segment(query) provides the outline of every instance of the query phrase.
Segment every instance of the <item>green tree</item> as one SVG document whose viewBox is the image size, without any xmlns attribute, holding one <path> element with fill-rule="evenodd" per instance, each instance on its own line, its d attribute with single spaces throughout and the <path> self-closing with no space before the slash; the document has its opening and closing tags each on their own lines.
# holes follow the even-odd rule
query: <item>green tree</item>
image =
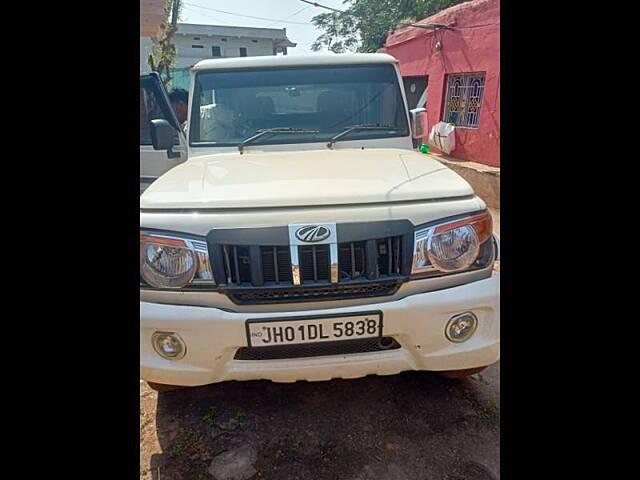
<svg viewBox="0 0 640 480">
<path fill-rule="evenodd" d="M 164 18 L 161 24 L 160 33 L 153 41 L 152 53 L 148 57 L 148 63 L 152 71 L 158 72 L 165 86 L 172 80 L 170 68 L 174 66 L 176 53 L 173 37 L 177 29 L 177 25 L 182 5 L 181 0 L 165 0 L 164 13 Z"/>
<path fill-rule="evenodd" d="M 388 33 L 401 23 L 411 23 L 425 18 L 453 5 L 460 3 L 466 0 L 344 0 L 343 4 L 348 7 L 342 13 L 336 12 L 328 12 L 317 15 L 312 18 L 312 23 L 323 32 L 311 46 L 312 50 L 317 51 L 325 48 L 335 53 L 342 53 L 350 51 L 367 52 L 374 52 L 383 47 Z"/>
</svg>

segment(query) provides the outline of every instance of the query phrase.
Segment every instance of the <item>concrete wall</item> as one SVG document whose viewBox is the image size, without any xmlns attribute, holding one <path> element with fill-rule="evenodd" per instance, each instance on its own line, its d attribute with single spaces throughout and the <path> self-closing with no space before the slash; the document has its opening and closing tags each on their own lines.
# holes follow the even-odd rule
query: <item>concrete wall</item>
<svg viewBox="0 0 640 480">
<path fill-rule="evenodd" d="M 418 23 L 436 23 L 458 27 L 453 30 L 433 30 L 409 27 L 388 36 L 385 51 L 400 60 L 400 68 L 403 76 L 428 76 L 427 115 L 428 119 L 427 132 L 424 139 L 425 143 L 431 126 L 442 120 L 445 108 L 446 74 L 485 72 L 485 83 L 478 128 L 456 128 L 456 149 L 451 152 L 451 156 L 493 166 L 500 166 L 500 0 L 472 0 L 447 9 Z M 436 46 L 439 41 L 441 48 Z"/>
</svg>

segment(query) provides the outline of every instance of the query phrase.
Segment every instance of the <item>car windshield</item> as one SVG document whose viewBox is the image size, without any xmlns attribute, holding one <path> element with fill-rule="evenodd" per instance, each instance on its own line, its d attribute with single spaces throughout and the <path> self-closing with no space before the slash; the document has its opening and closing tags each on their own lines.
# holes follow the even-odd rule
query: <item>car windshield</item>
<svg viewBox="0 0 640 480">
<path fill-rule="evenodd" d="M 409 134 L 405 110 L 395 70 L 391 64 L 335 66 L 204 71 L 196 74 L 189 135 L 191 146 L 234 146 L 261 130 L 295 126 L 296 129 L 309 130 L 309 134 L 283 133 L 262 136 L 251 143 L 253 145 L 325 142 L 346 129 L 355 125 L 390 125 L 393 129 L 364 129 L 351 132 L 348 139 L 367 139 L 405 136 Z"/>
</svg>

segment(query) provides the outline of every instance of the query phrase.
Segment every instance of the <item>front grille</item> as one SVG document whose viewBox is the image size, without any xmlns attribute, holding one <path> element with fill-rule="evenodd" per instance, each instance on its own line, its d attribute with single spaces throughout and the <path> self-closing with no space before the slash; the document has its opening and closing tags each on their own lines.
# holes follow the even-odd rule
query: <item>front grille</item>
<svg viewBox="0 0 640 480">
<path fill-rule="evenodd" d="M 250 229 L 213 229 L 207 236 L 213 272 L 218 290 L 228 295 L 232 301 L 239 304 L 277 303 L 366 297 L 392 295 L 409 276 L 412 255 L 413 225 L 407 220 L 391 220 L 378 222 L 338 224 L 336 234 L 339 244 L 308 244 L 291 247 L 288 227 L 269 227 Z M 292 258 L 297 253 L 300 283 L 294 284 Z M 337 273 L 331 265 L 331 248 L 336 248 Z"/>
<path fill-rule="evenodd" d="M 339 281 L 376 279 L 384 276 L 401 275 L 402 236 L 395 236 L 366 242 L 347 242 L 338 244 L 338 259 Z M 302 284 L 330 283 L 330 245 L 319 245 L 315 246 L 297 246 Z M 289 245 L 284 246 L 260 246 L 257 261 L 261 262 L 262 283 L 287 284 L 292 282 L 291 258 Z M 239 245 L 222 245 L 225 268 L 226 283 L 238 285 L 247 284 L 254 285 L 251 270 L 251 247 Z M 367 259 L 368 249 L 372 250 L 371 254 L 375 261 L 367 268 Z"/>
<path fill-rule="evenodd" d="M 262 360 L 285 359 L 315 357 L 319 356 L 340 355 L 360 353 L 375 352 L 399 349 L 400 345 L 396 340 L 391 337 L 380 337 L 363 339 L 313 343 L 290 345 L 262 347 L 243 347 L 238 349 L 234 357 L 235 360 Z"/>
<path fill-rule="evenodd" d="M 229 289 L 227 293 L 230 299 L 237 304 L 256 304 L 279 303 L 331 300 L 341 299 L 360 298 L 391 295 L 397 291 L 400 285 L 400 281 L 395 280 L 384 282 L 371 282 L 356 284 L 341 284 L 312 287 L 269 288 L 259 289 Z"/>
</svg>

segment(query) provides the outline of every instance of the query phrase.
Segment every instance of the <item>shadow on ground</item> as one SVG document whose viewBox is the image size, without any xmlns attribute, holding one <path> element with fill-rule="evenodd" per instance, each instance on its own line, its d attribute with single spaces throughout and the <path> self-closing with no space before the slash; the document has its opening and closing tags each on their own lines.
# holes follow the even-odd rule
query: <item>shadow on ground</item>
<svg viewBox="0 0 640 480">
<path fill-rule="evenodd" d="M 231 382 L 158 394 L 155 422 L 159 452 L 151 455 L 147 478 L 158 480 L 202 480 L 214 478 L 208 471 L 213 458 L 241 446 L 250 446 L 257 454 L 253 466 L 255 473 L 251 478 L 269 479 L 394 480 L 406 479 L 453 480 L 493 480 L 499 478 L 499 364 L 466 380 L 448 380 L 430 372 L 410 372 L 384 377 L 373 376 L 352 380 L 333 380 L 329 382 L 282 384 L 267 381 Z"/>
</svg>

